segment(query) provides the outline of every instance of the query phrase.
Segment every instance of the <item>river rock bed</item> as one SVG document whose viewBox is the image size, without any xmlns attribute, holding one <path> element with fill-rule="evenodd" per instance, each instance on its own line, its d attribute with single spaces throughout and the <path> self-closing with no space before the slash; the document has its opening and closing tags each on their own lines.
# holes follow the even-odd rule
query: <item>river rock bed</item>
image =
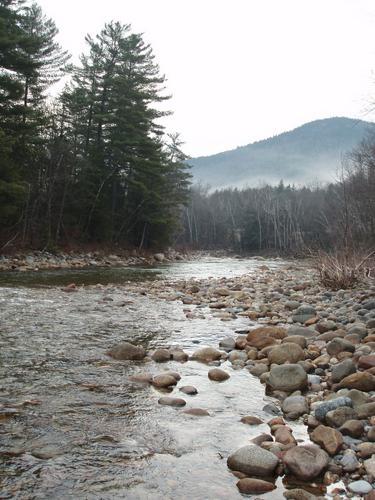
<svg viewBox="0 0 375 500">
<path fill-rule="evenodd" d="M 375 288 L 371 281 L 353 290 L 330 291 L 320 287 L 311 268 L 291 265 L 275 270 L 261 265 L 258 275 L 215 280 L 190 280 L 180 283 L 155 283 L 142 292 L 167 300 L 181 301 L 185 306 L 184 311 L 187 319 L 215 317 L 227 322 L 243 316 L 249 319 L 249 328 L 240 330 L 236 336 L 223 339 L 219 345 L 200 349 L 191 355 L 191 359 L 217 366 L 228 360 L 234 370 L 247 370 L 264 384 L 266 393 L 279 401 L 274 410 L 281 415 L 269 420 L 270 434 L 261 435 L 253 441 L 257 443 L 244 446 L 228 457 L 228 466 L 239 480 L 237 485 L 241 493 L 258 494 L 273 490 L 276 476 L 285 475 L 301 482 L 300 488 L 306 488 L 305 492 L 289 490 L 284 494 L 288 498 L 317 498 L 308 491 L 313 481 L 329 488 L 329 497 L 338 498 L 363 497 L 367 500 L 375 498 Z M 307 426 L 311 443 L 298 444 L 287 422 L 298 418 Z M 231 375 L 217 368 L 217 375 L 213 377 L 214 369 L 209 370 L 208 377 L 223 383 Z M 271 482 L 257 481 L 268 477 Z"/>
<path fill-rule="evenodd" d="M 66 287 L 32 292 L 6 290 L 4 295 L 2 351 L 4 382 L 0 395 L 0 430 L 5 442 L 0 451 L 8 476 L 1 472 L 0 483 L 9 498 L 41 497 L 78 498 L 113 498 L 125 488 L 125 498 L 186 498 L 187 490 L 192 499 L 238 498 L 245 494 L 269 499 L 290 498 L 373 498 L 375 473 L 374 348 L 375 286 L 370 282 L 352 291 L 329 291 L 321 288 L 308 264 L 276 261 L 266 265 L 260 261 L 250 273 L 230 278 L 151 281 L 146 284 L 128 283 L 124 286 Z M 118 335 L 139 323 L 135 336 Z M 165 428 L 174 430 L 180 440 L 174 441 Z M 141 336 L 146 324 L 149 331 L 147 339 Z M 163 333 L 170 321 L 172 330 Z M 50 328 L 55 323 L 59 336 Z M 153 339 L 152 328 L 159 334 Z"/>
</svg>

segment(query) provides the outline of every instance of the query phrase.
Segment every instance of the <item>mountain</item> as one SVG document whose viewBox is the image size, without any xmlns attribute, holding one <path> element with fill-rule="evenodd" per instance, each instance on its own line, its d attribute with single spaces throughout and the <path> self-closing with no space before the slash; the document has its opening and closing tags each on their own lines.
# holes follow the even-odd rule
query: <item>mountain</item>
<svg viewBox="0 0 375 500">
<path fill-rule="evenodd" d="M 228 151 L 209 156 L 190 159 L 188 163 L 192 166 L 193 181 L 214 188 L 256 186 L 264 182 L 275 184 L 282 180 L 286 183 L 299 184 L 333 181 L 336 177 L 341 165 L 342 158 L 371 133 L 374 133 L 374 123 L 342 117 L 333 117 L 309 122 L 291 131 L 286 132 L 279 135 Z"/>
</svg>

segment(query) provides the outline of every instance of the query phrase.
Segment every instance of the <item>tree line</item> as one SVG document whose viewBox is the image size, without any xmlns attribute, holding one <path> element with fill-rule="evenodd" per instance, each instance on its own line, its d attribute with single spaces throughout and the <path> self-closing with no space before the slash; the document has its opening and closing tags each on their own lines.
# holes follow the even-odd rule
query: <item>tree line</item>
<svg viewBox="0 0 375 500">
<path fill-rule="evenodd" d="M 207 187 L 196 186 L 191 189 L 191 202 L 183 211 L 183 230 L 179 240 L 182 244 L 197 248 L 210 249 L 231 249 L 236 252 L 275 252 L 283 254 L 305 255 L 310 250 L 324 249 L 328 250 L 347 249 L 370 246 L 375 244 L 375 136 L 370 136 L 346 157 L 336 182 L 326 185 L 306 186 L 298 187 L 285 184 L 281 181 L 278 186 L 266 185 L 243 189 L 226 189 L 211 191 Z"/>
<path fill-rule="evenodd" d="M 178 134 L 166 134 L 160 120 L 165 114 L 159 105 L 170 98 L 165 92 L 165 77 L 161 75 L 151 48 L 140 35 L 132 32 L 130 25 L 113 22 L 106 24 L 98 36 L 86 36 L 86 50 L 77 65 L 69 64 L 69 54 L 56 42 L 57 28 L 53 20 L 47 18 L 37 4 L 26 3 L 22 0 L 0 0 L 0 235 L 2 248 L 13 242 L 27 247 L 52 248 L 72 241 L 131 245 L 141 248 L 168 244 L 179 223 L 181 207 L 188 201 L 190 178 Z M 67 82 L 62 92 L 54 99 L 48 97 L 49 88 L 64 76 Z"/>
</svg>

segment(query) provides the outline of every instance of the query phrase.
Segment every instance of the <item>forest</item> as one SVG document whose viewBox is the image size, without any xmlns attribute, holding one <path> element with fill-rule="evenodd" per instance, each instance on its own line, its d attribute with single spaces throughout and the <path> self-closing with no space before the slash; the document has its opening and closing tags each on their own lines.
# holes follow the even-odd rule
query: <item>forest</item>
<svg viewBox="0 0 375 500">
<path fill-rule="evenodd" d="M 97 36 L 86 35 L 86 50 L 75 65 L 71 63 L 69 55 L 56 40 L 58 30 L 53 20 L 46 17 L 39 6 L 19 0 L 0 0 L 0 248 L 4 251 L 14 248 L 58 249 L 81 244 L 102 245 L 139 249 L 160 248 L 170 245 L 196 249 L 228 249 L 238 252 L 275 252 L 285 254 L 302 254 L 309 248 L 336 248 L 351 245 L 370 246 L 375 240 L 375 139 L 371 136 L 347 156 L 336 183 L 314 186 L 272 185 L 212 191 L 209 187 L 192 185 L 188 162 L 178 133 L 167 134 L 160 120 L 167 114 L 163 107 L 169 97 L 152 49 L 130 26 L 115 22 L 107 23 Z M 50 90 L 61 79 L 65 84 L 61 92 L 51 99 Z"/>
<path fill-rule="evenodd" d="M 98 35 L 86 37 L 86 50 L 77 66 L 69 63 L 69 54 L 56 42 L 57 28 L 53 20 L 47 18 L 37 4 L 26 4 L 21 0 L 0 0 L 0 235 L 3 249 L 13 243 L 23 247 L 51 249 L 74 242 L 121 244 L 142 248 L 167 244 L 179 221 L 181 207 L 187 200 L 190 177 L 177 133 L 167 135 L 159 120 L 166 114 L 159 105 L 168 99 L 164 85 L 165 79 L 160 73 L 151 48 L 140 35 L 132 32 L 130 26 L 114 22 L 108 23 Z M 66 81 L 63 91 L 54 99 L 48 97 L 49 89 L 63 77 Z"/>
</svg>

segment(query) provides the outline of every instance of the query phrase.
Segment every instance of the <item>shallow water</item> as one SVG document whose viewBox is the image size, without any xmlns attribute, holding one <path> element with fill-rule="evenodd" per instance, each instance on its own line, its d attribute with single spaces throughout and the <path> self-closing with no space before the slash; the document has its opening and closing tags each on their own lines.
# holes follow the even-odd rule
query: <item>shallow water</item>
<svg viewBox="0 0 375 500">
<path fill-rule="evenodd" d="M 1 282 L 9 285 L 0 288 L 1 335 L 0 340 L 0 498 L 33 499 L 54 498 L 114 499 L 235 499 L 241 497 L 235 485 L 237 480 L 226 468 L 226 459 L 230 453 L 249 442 L 252 437 L 268 430 L 266 425 L 251 427 L 238 422 L 243 415 L 256 415 L 267 421 L 270 417 L 261 410 L 268 400 L 259 381 L 245 370 L 233 370 L 228 362 L 223 365 L 232 377 L 221 385 L 207 379 L 208 366 L 196 362 L 180 363 L 128 362 L 114 361 L 106 355 L 107 349 L 123 340 L 140 343 L 149 349 L 165 345 L 179 345 L 190 353 L 204 345 L 217 346 L 220 339 L 250 324 L 244 317 L 227 323 L 213 317 L 186 319 L 184 311 L 187 307 L 178 302 L 168 302 L 129 292 L 123 282 L 156 279 L 179 279 L 232 276 L 255 272 L 259 265 L 279 266 L 279 261 L 266 262 L 230 259 L 209 259 L 204 261 L 173 264 L 150 270 L 141 269 L 123 270 L 109 269 L 32 273 L 23 273 L 15 281 L 3 276 Z M 182 378 L 172 394 L 180 398 L 179 385 L 195 385 L 200 393 L 195 396 L 183 395 L 188 407 L 200 407 L 209 410 L 211 417 L 194 417 L 183 414 L 181 410 L 157 405 L 158 398 L 165 394 L 153 388 L 128 381 L 129 375 L 139 372 L 157 373 L 170 369 L 179 372 Z M 101 287 L 85 287 L 74 293 L 66 293 L 57 286 L 39 286 L 49 284 L 61 285 L 72 282 L 88 284 L 110 282 L 114 274 L 117 284 Z M 292 424 L 295 438 L 306 439 L 305 426 Z M 271 494 L 257 496 L 264 498 L 281 499 L 283 489 L 279 478 L 279 488 Z M 21 280 L 30 274 L 33 278 Z"/>
</svg>

